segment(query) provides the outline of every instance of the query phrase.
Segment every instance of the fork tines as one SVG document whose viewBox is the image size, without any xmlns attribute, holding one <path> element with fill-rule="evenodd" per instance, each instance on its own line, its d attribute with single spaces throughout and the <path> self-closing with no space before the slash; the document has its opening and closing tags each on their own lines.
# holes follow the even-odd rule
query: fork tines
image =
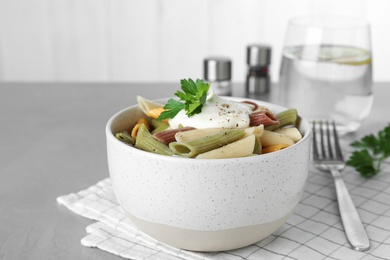
<svg viewBox="0 0 390 260">
<path fill-rule="evenodd" d="M 313 154 L 314 160 L 334 160 L 343 161 L 343 157 L 340 146 L 339 142 L 339 138 L 337 133 L 336 126 L 334 121 L 331 122 L 327 121 L 312 121 L 313 139 Z"/>
</svg>

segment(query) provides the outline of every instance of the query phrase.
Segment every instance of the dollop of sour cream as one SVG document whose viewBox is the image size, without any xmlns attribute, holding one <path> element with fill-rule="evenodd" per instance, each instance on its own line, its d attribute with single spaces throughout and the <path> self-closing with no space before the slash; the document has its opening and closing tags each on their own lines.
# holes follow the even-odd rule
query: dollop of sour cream
<svg viewBox="0 0 390 260">
<path fill-rule="evenodd" d="M 173 129 L 181 127 L 189 126 L 200 129 L 209 128 L 246 128 L 249 126 L 250 120 L 249 116 L 253 109 L 248 104 L 231 101 L 218 96 L 212 91 L 208 94 L 205 105 L 204 103 L 201 113 L 188 117 L 183 109 L 173 118 L 169 120 L 169 124 Z"/>
</svg>

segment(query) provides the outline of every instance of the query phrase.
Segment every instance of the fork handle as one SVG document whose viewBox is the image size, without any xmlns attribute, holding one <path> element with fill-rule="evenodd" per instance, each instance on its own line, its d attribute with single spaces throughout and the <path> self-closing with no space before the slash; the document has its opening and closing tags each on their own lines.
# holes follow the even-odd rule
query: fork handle
<svg viewBox="0 0 390 260">
<path fill-rule="evenodd" d="M 367 251 L 370 247 L 370 242 L 366 232 L 353 202 L 346 186 L 343 180 L 339 171 L 335 169 L 330 171 L 334 178 L 339 208 L 340 213 L 342 221 L 347 238 L 353 249 L 360 251 Z"/>
</svg>

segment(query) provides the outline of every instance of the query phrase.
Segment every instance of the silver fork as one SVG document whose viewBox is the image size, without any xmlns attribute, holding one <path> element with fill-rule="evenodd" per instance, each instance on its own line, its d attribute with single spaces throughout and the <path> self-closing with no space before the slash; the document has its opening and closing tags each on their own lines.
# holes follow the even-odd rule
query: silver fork
<svg viewBox="0 0 390 260">
<path fill-rule="evenodd" d="M 330 124 L 327 120 L 327 122 L 318 122 L 319 126 L 317 127 L 317 122 L 312 122 L 313 134 L 313 159 L 315 167 L 322 170 L 330 171 L 334 179 L 340 213 L 345 232 L 348 240 L 354 250 L 365 251 L 370 248 L 370 244 L 369 239 L 353 202 L 345 184 L 341 176 L 340 171 L 344 169 L 345 164 L 339 142 L 339 140 L 334 122 L 332 122 L 332 130 Z"/>
</svg>

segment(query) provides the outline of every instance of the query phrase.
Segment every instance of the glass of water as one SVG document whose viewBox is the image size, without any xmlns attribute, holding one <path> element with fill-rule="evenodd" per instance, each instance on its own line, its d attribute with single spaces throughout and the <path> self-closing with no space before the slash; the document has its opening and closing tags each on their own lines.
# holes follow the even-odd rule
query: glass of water
<svg viewBox="0 0 390 260">
<path fill-rule="evenodd" d="M 310 120 L 335 120 L 339 133 L 344 134 L 352 132 L 359 128 L 364 119 L 368 117 L 373 103 L 372 84 L 372 61 L 370 31 L 370 26 L 366 21 L 356 18 L 340 16 L 306 16 L 293 18 L 289 22 L 286 35 L 280 71 L 280 78 L 281 102 L 284 106 L 297 108 L 300 115 Z"/>
</svg>

